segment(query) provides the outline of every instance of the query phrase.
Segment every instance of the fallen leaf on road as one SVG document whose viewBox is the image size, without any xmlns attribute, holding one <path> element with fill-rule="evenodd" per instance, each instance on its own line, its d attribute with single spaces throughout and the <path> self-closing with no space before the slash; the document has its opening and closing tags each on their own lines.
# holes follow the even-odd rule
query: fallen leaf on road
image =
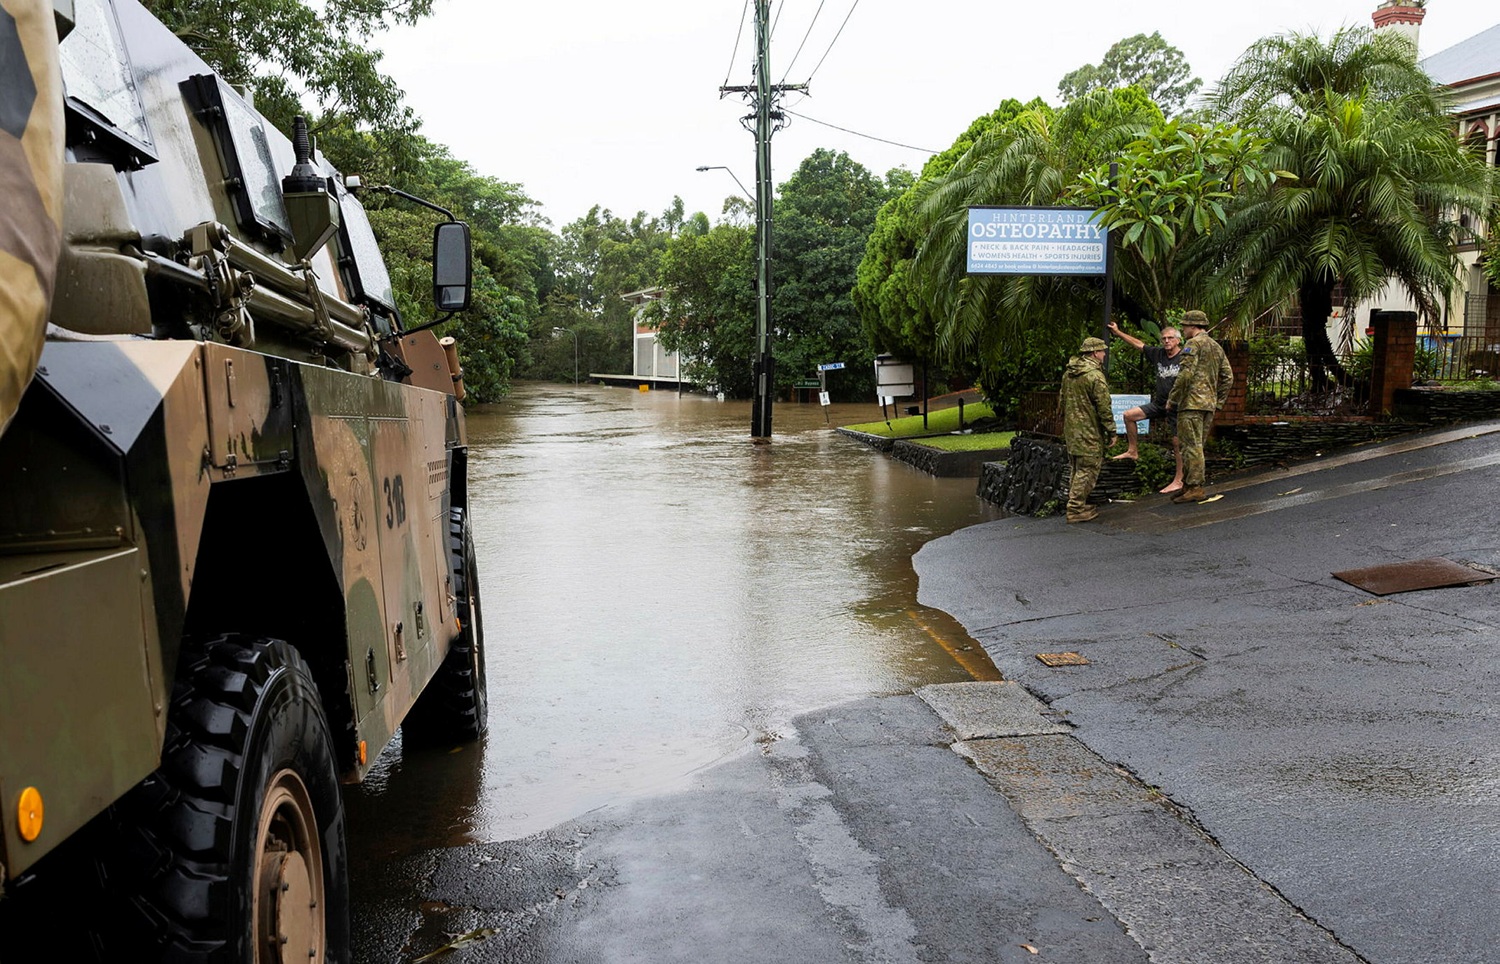
<svg viewBox="0 0 1500 964">
<path fill-rule="evenodd" d="M 417 959 L 412 964 L 421 964 L 457 950 L 474 945 L 498 933 L 497 929 L 489 928 L 478 928 L 456 938 L 452 941 Z"/>
<path fill-rule="evenodd" d="M 1208 504 L 1219 500 L 1223 498 L 1223 494 L 1216 494 L 1200 500 L 1198 504 Z"/>
<path fill-rule="evenodd" d="M 1034 955 L 1039 954 L 1038 949 L 1031 945 L 1027 944 L 1019 945 L 1030 953 Z"/>
<path fill-rule="evenodd" d="M 1278 497 L 1288 496 L 1296 493 L 1302 491 L 1302 487 L 1298 487 L 1287 491 L 1279 493 L 1276 493 Z"/>
</svg>

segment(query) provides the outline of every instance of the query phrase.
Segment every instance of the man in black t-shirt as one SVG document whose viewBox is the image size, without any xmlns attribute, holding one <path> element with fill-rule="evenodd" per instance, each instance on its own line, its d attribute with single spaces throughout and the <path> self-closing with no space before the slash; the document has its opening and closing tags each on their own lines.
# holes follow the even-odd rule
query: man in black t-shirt
<svg viewBox="0 0 1500 964">
<path fill-rule="evenodd" d="M 1132 408 L 1123 413 L 1127 445 L 1126 451 L 1113 457 L 1119 459 L 1138 459 L 1138 422 L 1149 419 L 1168 428 L 1172 439 L 1176 469 L 1174 478 L 1158 492 L 1172 494 L 1183 488 L 1183 463 L 1175 431 L 1176 414 L 1167 410 L 1166 401 L 1180 369 L 1182 359 L 1181 338 L 1177 329 L 1169 326 L 1161 329 L 1162 347 L 1148 346 L 1141 340 L 1123 332 L 1112 319 L 1108 325 L 1109 330 L 1127 344 L 1143 353 L 1150 364 L 1155 367 L 1156 379 L 1150 401 L 1145 405 Z"/>
</svg>

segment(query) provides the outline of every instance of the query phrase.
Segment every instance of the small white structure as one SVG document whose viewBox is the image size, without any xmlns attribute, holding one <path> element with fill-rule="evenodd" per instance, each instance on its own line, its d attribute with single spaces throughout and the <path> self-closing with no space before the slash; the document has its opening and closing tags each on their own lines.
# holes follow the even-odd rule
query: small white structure
<svg viewBox="0 0 1500 964">
<path fill-rule="evenodd" d="M 634 328 L 633 377 L 652 382 L 678 382 L 680 375 L 680 361 L 678 353 L 665 351 L 659 343 L 655 325 L 645 318 L 644 310 L 646 306 L 661 299 L 664 290 L 657 286 L 621 295 L 622 299 L 633 306 L 632 317 Z"/>
</svg>

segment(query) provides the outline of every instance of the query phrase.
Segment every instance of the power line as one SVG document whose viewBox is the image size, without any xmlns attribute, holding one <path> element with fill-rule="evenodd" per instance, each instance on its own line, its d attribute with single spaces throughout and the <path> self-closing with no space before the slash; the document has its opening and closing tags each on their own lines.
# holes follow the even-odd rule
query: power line
<svg viewBox="0 0 1500 964">
<path fill-rule="evenodd" d="M 849 12 L 846 16 L 838 31 L 829 45 L 823 56 L 814 68 L 809 74 L 806 82 L 809 83 L 837 42 L 853 13 L 859 4 L 860 0 L 854 0 Z"/>
<path fill-rule="evenodd" d="M 744 31 L 744 26 L 746 14 L 748 10 L 750 0 L 745 0 L 742 10 L 742 14 L 733 49 L 729 66 L 726 71 L 726 76 L 723 86 L 727 86 L 732 72 L 737 55 L 739 43 Z"/>
<path fill-rule="evenodd" d="M 782 83 L 784 84 L 790 74 L 792 68 L 795 64 L 812 32 L 816 24 L 822 9 L 826 0 L 820 0 L 819 5 L 805 34 L 794 55 L 788 65 L 784 74 Z"/>
<path fill-rule="evenodd" d="M 783 107 L 783 112 L 802 119 L 852 135 L 883 143 L 932 155 L 941 152 L 921 147 L 906 144 L 867 134 L 822 121 Z"/>
</svg>

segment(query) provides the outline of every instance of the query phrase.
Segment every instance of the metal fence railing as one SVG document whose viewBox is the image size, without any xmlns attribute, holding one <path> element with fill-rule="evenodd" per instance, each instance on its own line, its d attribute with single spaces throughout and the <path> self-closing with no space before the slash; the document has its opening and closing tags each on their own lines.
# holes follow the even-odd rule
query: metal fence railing
<svg viewBox="0 0 1500 964">
<path fill-rule="evenodd" d="M 1500 339 L 1482 336 L 1430 336 L 1419 336 L 1413 375 L 1419 381 L 1451 382 L 1477 380 L 1489 380 L 1500 381 Z"/>
<path fill-rule="evenodd" d="M 1340 366 L 1354 377 L 1348 384 L 1341 384 L 1326 370 L 1320 379 L 1310 366 L 1301 342 L 1280 335 L 1253 340 L 1247 370 L 1245 414 L 1250 415 L 1362 415 L 1368 396 L 1367 386 L 1370 357 L 1368 346 L 1357 346 L 1354 351 L 1336 353 Z"/>
</svg>

